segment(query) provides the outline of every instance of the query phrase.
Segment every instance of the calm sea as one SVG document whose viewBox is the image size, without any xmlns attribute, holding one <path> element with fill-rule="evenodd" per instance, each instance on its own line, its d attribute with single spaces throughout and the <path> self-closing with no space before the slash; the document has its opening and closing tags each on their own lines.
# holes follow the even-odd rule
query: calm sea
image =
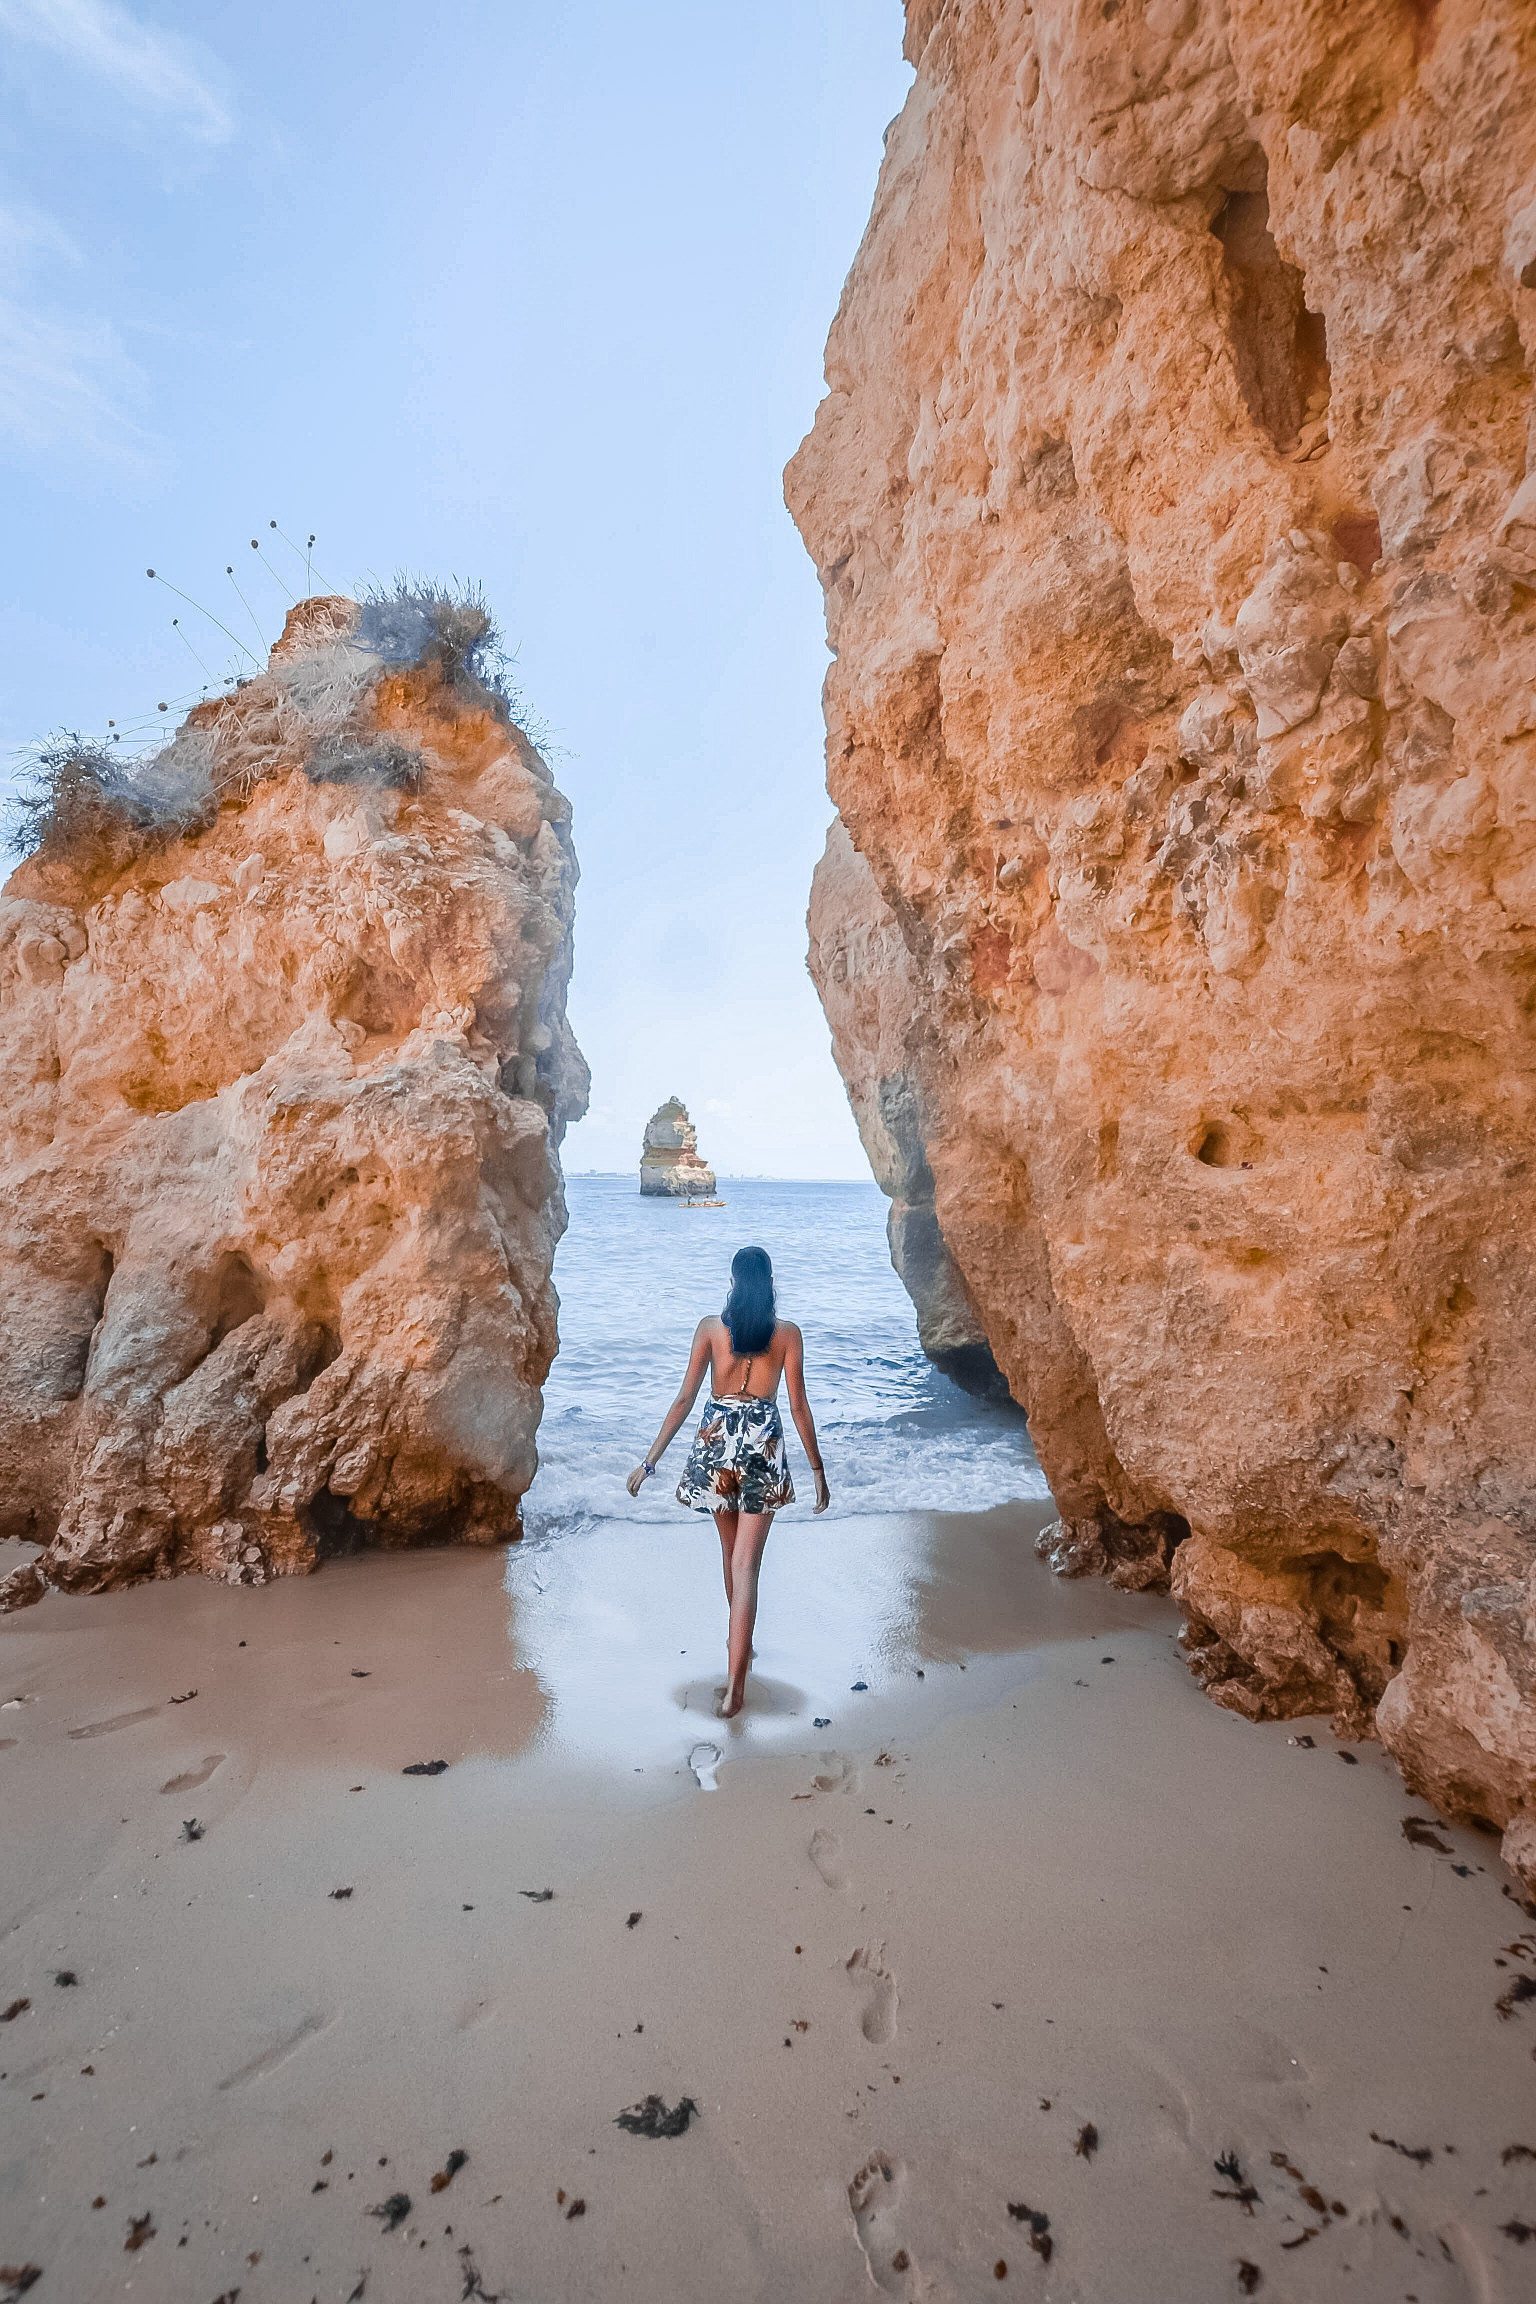
<svg viewBox="0 0 1536 2304">
<path fill-rule="evenodd" d="M 908 1510 L 966 1512 L 1047 1493 L 1019 1412 L 974 1401 L 931 1367 L 920 1350 L 912 1307 L 890 1265 L 885 1235 L 885 1200 L 873 1182 L 724 1182 L 724 1209 L 688 1209 L 672 1201 L 641 1198 L 635 1178 L 574 1176 L 566 1184 L 571 1224 L 556 1258 L 561 1348 L 546 1388 L 538 1476 L 525 1502 L 525 1526 L 534 1538 L 600 1520 L 667 1521 L 680 1516 L 672 1495 L 699 1407 L 669 1451 L 658 1476 L 631 1502 L 622 1483 L 651 1441 L 681 1379 L 696 1322 L 724 1304 L 732 1254 L 746 1243 L 763 1246 L 774 1261 L 780 1311 L 805 1331 L 807 1385 L 833 1495 L 833 1517 Z M 808 1517 L 813 1485 L 781 1395 L 799 1518 Z"/>
</svg>

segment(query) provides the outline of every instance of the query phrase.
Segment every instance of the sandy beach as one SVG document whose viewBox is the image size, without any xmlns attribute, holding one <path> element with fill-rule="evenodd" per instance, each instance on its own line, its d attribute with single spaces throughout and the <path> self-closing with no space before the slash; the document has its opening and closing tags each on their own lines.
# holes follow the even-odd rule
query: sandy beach
<svg viewBox="0 0 1536 2304">
<path fill-rule="evenodd" d="M 1508 1893 L 1492 1840 L 1440 1825 L 1373 1746 L 1339 1747 L 1322 1720 L 1254 1727 L 1211 1706 L 1186 1677 L 1168 1604 L 1056 1579 L 1031 1554 L 1043 1505 L 779 1527 L 765 1568 L 758 1676 L 741 1723 L 711 1719 L 722 1619 L 710 1527 L 599 1524 L 518 1550 L 364 1557 L 254 1591 L 188 1579 L 93 1599 L 55 1596 L 0 1628 L 0 1735 L 7 1822 L 0 1946 L 0 2263 L 42 2298 L 430 2303 L 433 2298 L 966 2298 L 1005 2291 L 1084 2304 L 1180 2304 L 1201 2297 L 1517 2300 L 1536 2264 L 1536 2007 L 1515 1997 L 1536 1966 L 1536 1928 Z M 651 2136 L 615 2123 L 654 2096 L 684 2132 Z"/>
</svg>

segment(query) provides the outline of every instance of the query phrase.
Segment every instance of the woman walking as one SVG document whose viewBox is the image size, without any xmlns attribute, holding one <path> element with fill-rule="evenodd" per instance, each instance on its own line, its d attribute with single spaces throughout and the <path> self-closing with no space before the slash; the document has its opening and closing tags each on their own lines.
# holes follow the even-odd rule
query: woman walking
<svg viewBox="0 0 1536 2304">
<path fill-rule="evenodd" d="M 711 1376 L 711 1394 L 676 1492 L 680 1504 L 713 1514 L 720 1537 L 729 1614 L 728 1681 L 717 1710 L 722 1718 L 734 1717 L 742 1708 L 755 1624 L 760 1563 L 775 1510 L 794 1501 L 776 1395 L 783 1377 L 793 1418 L 816 1480 L 815 1513 L 826 1510 L 830 1497 L 804 1384 L 803 1340 L 797 1324 L 777 1319 L 771 1261 L 762 1248 L 746 1247 L 733 1257 L 730 1290 L 721 1316 L 702 1319 L 695 1332 L 686 1375 L 649 1454 L 627 1479 L 629 1493 L 636 1496 L 690 1412 L 707 1370 Z"/>
</svg>

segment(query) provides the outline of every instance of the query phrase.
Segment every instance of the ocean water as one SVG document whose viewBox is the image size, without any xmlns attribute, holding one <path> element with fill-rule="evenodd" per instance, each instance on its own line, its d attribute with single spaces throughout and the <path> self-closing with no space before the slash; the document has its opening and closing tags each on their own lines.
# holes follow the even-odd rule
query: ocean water
<svg viewBox="0 0 1536 2304">
<path fill-rule="evenodd" d="M 524 1526 L 535 1539 L 605 1521 L 669 1522 L 682 1516 L 673 1496 L 705 1392 L 650 1483 L 631 1501 L 622 1483 L 651 1442 L 683 1375 L 695 1325 L 725 1302 L 731 1256 L 744 1244 L 762 1245 L 773 1260 L 780 1312 L 805 1332 L 807 1388 L 832 1492 L 831 1520 L 898 1511 L 970 1512 L 1048 1494 L 1019 1411 L 974 1400 L 932 1368 L 920 1349 L 912 1306 L 889 1264 L 883 1196 L 871 1182 L 726 1181 L 723 1209 L 692 1208 L 639 1195 L 635 1178 L 575 1176 L 566 1184 L 571 1225 L 556 1257 L 561 1347 L 546 1388 L 538 1475 L 524 1503 Z M 814 1487 L 780 1387 L 780 1405 L 798 1501 L 781 1518 L 809 1517 Z"/>
</svg>

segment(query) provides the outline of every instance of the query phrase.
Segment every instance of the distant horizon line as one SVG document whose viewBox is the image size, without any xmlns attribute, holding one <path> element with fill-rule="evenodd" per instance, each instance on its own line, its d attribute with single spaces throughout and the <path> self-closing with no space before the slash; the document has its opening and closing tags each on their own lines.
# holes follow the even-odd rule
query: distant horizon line
<svg viewBox="0 0 1536 2304">
<path fill-rule="evenodd" d="M 761 1181 L 784 1182 L 856 1182 L 872 1184 L 879 1188 L 873 1175 L 859 1176 L 787 1176 L 761 1172 L 741 1172 L 731 1173 L 716 1171 L 717 1183 Z M 614 1170 L 588 1168 L 563 1170 L 567 1180 L 577 1179 L 628 1181 L 638 1176 L 638 1168 Z M 650 1194 L 644 1196 L 660 1198 L 685 1196 L 668 1194 Z"/>
</svg>

